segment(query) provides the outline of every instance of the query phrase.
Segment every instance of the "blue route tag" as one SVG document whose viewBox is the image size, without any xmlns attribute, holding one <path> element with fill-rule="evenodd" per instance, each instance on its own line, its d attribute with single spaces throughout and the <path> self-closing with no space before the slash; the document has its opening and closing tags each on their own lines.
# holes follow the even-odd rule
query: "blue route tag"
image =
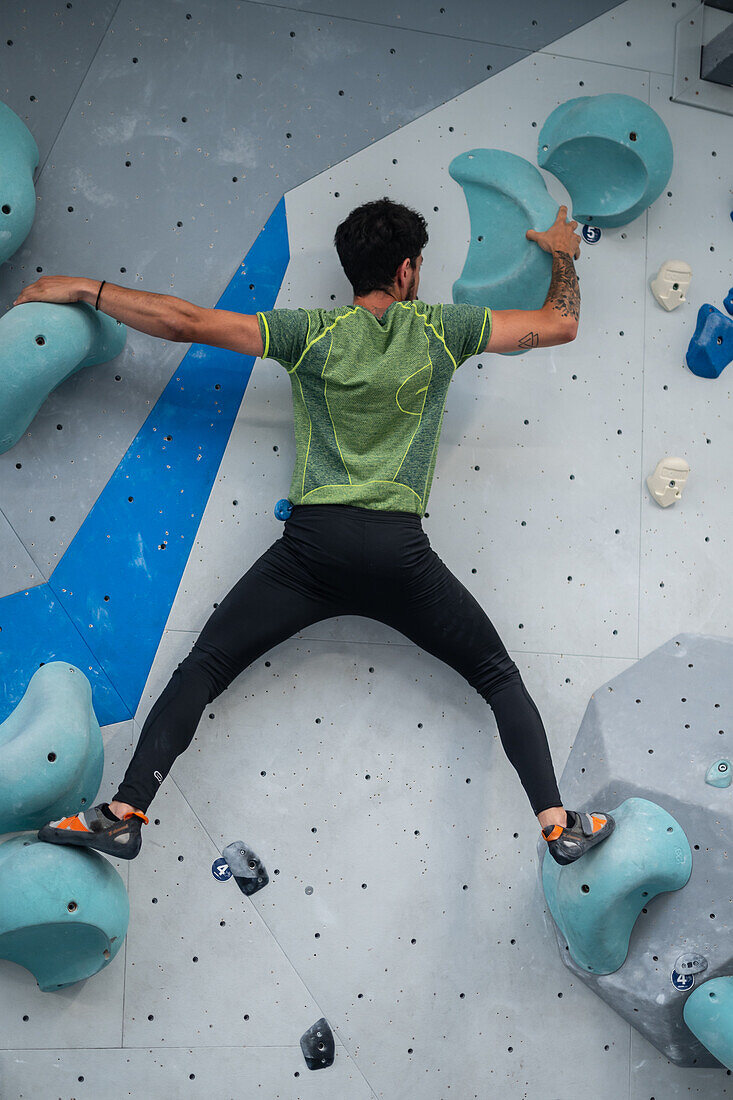
<svg viewBox="0 0 733 1100">
<path fill-rule="evenodd" d="M 220 881 L 225 881 L 232 877 L 232 873 L 226 861 L 221 856 L 212 863 L 212 873 L 215 878 Z"/>
<path fill-rule="evenodd" d="M 671 980 L 677 990 L 684 991 L 691 989 L 694 984 L 694 974 L 680 974 L 676 969 L 672 971 Z"/>
<path fill-rule="evenodd" d="M 582 228 L 582 236 L 585 241 L 590 244 L 596 244 L 601 239 L 602 233 L 600 228 L 584 224 Z"/>
</svg>

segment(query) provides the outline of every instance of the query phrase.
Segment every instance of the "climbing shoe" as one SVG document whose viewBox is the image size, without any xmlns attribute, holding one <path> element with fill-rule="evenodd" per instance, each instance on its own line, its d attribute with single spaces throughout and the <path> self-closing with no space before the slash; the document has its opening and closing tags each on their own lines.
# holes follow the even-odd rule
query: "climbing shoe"
<svg viewBox="0 0 733 1100">
<path fill-rule="evenodd" d="M 142 841 L 141 832 L 142 823 L 148 823 L 148 819 L 140 810 L 129 813 L 121 820 L 114 817 L 107 803 L 102 803 L 86 811 L 44 825 L 37 834 L 40 840 L 58 844 L 69 844 L 95 849 L 108 855 L 130 860 L 139 853 Z"/>
<path fill-rule="evenodd" d="M 568 826 L 550 825 L 543 828 L 542 833 L 547 843 L 551 855 L 558 864 L 567 865 L 581 857 L 585 852 L 605 839 L 611 834 L 615 826 L 615 820 L 609 815 L 596 812 L 586 813 L 567 810 Z"/>
</svg>

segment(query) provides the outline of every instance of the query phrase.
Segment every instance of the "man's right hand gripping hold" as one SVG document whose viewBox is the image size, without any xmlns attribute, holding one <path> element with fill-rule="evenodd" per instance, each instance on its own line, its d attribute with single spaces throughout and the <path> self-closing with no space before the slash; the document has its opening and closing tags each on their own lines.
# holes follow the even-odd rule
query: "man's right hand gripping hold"
<svg viewBox="0 0 733 1100">
<path fill-rule="evenodd" d="M 494 352 L 512 352 L 550 346 L 572 341 L 577 333 L 580 304 L 580 292 L 573 261 L 579 257 L 581 239 L 574 231 L 578 225 L 577 221 L 567 222 L 567 206 L 560 206 L 556 220 L 549 229 L 541 233 L 534 230 L 527 231 L 527 239 L 535 242 L 545 251 L 552 255 L 553 262 L 552 279 L 545 303 L 541 310 L 505 310 L 492 312 L 492 328 L 490 338 L 484 350 Z"/>
</svg>

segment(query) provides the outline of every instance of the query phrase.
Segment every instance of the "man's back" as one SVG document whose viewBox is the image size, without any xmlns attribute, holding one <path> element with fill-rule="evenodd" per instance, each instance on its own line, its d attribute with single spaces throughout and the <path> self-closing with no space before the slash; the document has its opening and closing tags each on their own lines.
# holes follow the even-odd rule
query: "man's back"
<svg viewBox="0 0 733 1100">
<path fill-rule="evenodd" d="M 485 347 L 490 335 L 491 310 L 467 305 L 430 305 L 418 300 L 392 302 L 380 319 L 360 305 L 339 307 L 333 310 L 274 310 L 258 314 L 265 358 L 273 358 L 287 368 L 292 384 L 297 457 L 290 493 L 292 504 L 342 503 L 381 510 L 425 513 L 433 475 L 448 386 L 457 367 Z"/>
</svg>

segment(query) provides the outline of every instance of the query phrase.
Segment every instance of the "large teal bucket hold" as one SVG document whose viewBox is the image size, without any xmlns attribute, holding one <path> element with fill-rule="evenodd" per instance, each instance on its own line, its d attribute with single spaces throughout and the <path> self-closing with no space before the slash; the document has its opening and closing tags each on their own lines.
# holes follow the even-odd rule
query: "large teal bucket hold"
<svg viewBox="0 0 733 1100">
<path fill-rule="evenodd" d="M 12 256 L 21 246 L 32 228 L 36 207 L 36 198 L 33 175 L 39 161 L 39 152 L 37 144 L 30 131 L 20 117 L 5 104 L 0 101 L 0 205 L 3 209 L 0 215 L 0 265 Z"/>
<path fill-rule="evenodd" d="M 28 302 L 15 307 L 0 318 L 0 453 L 4 453 L 16 444 L 52 390 L 82 368 L 108 362 L 121 353 L 125 345 L 127 330 L 125 326 L 87 303 L 56 304 L 52 303 Z"/>
<path fill-rule="evenodd" d="M 639 914 L 661 892 L 680 890 L 688 882 L 692 869 L 692 855 L 686 835 L 674 818 L 660 806 L 643 798 L 630 798 L 609 812 L 617 824 L 612 834 L 573 863 L 560 867 L 546 851 L 542 866 L 543 889 L 553 918 L 566 939 L 571 956 L 580 967 L 597 975 L 613 973 L 622 966 L 628 953 L 630 936 Z"/>
<path fill-rule="evenodd" d="M 540 172 L 524 158 L 501 149 L 472 149 L 454 158 L 449 167 L 450 174 L 463 188 L 468 208 L 471 230 L 469 248 L 461 276 L 453 285 L 453 301 L 498 309 L 540 309 L 544 305 L 552 276 L 552 257 L 525 236 L 528 229 L 544 232 L 555 222 L 559 206 L 548 193 Z"/>
<path fill-rule="evenodd" d="M 619 227 L 633 221 L 657 199 L 668 182 L 673 166 L 673 146 L 668 130 L 659 115 L 642 100 L 628 95 L 611 93 L 577 98 L 564 102 L 549 115 L 540 133 L 538 144 L 538 164 L 559 178 L 571 196 L 574 219 L 601 227 Z"/>
<path fill-rule="evenodd" d="M 103 772 L 104 752 L 101 731 L 93 710 L 91 687 L 85 675 L 77 668 L 67 662 L 52 662 L 43 665 L 34 674 L 23 697 L 13 712 L 0 726 L 0 834 L 39 828 L 50 820 L 57 820 L 91 805 L 99 790 Z"/>
<path fill-rule="evenodd" d="M 706 981 L 691 993 L 686 1000 L 683 1011 L 684 1021 L 697 1038 L 725 1067 L 733 1071 L 733 976 L 720 976 Z"/>
<path fill-rule="evenodd" d="M 96 851 L 40 842 L 35 837 L 17 836 L 0 844 L 0 956 L 31 971 L 43 992 L 51 992 L 92 976 L 108 965 L 122 946 L 129 924 L 129 901 L 123 880 L 112 864 Z"/>
</svg>

